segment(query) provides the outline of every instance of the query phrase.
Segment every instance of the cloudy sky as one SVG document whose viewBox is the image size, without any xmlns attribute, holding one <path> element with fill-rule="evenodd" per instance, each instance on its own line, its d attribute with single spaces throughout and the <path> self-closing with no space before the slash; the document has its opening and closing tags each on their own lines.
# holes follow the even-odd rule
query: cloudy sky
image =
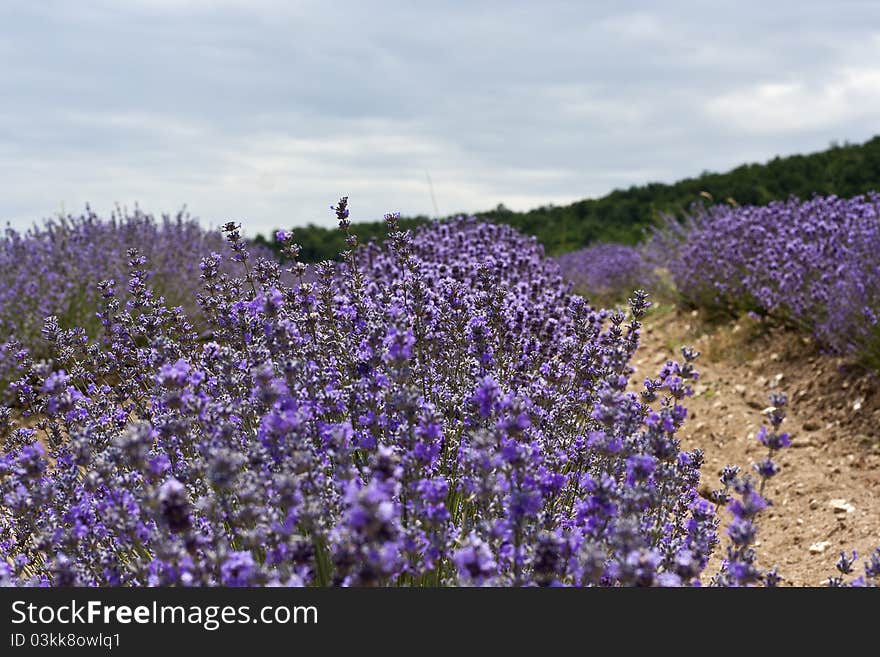
<svg viewBox="0 0 880 657">
<path fill-rule="evenodd" d="M 500 203 L 519 209 L 601 195 L 615 188 L 652 181 L 667 181 L 784 154 L 824 149 L 832 140 L 862 142 L 880 131 L 880 6 L 877 2 L 547 2 L 413 2 L 275 2 L 268 0 L 20 0 L 0 1 L 0 221 L 23 227 L 60 211 L 77 212 L 88 202 L 102 214 L 118 203 L 160 213 L 186 205 L 208 225 L 240 219 L 251 234 L 278 226 L 332 222 L 328 207 L 339 195 L 350 195 L 354 220 L 380 217 L 384 211 L 434 214 L 427 176 L 431 176 L 440 213 L 488 209 Z"/>
</svg>

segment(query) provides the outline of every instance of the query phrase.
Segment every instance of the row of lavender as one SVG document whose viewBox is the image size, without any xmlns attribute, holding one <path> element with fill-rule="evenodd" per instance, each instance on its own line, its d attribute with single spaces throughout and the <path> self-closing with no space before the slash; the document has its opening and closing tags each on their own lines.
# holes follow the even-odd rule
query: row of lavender
<svg viewBox="0 0 880 657">
<path fill-rule="evenodd" d="M 612 243 L 601 243 L 562 255 L 556 258 L 564 277 L 571 282 L 575 290 L 588 294 L 590 298 L 603 302 L 614 303 L 619 301 L 635 289 L 655 290 L 659 280 L 651 263 L 646 260 L 641 247 Z"/>
<path fill-rule="evenodd" d="M 652 289 L 659 285 L 658 269 L 667 270 L 681 299 L 689 305 L 730 313 L 755 312 L 771 316 L 814 335 L 825 348 L 856 357 L 875 369 L 880 367 L 880 196 L 872 195 L 851 198 L 817 197 L 805 202 L 794 199 L 762 206 L 698 208 L 682 223 L 670 218 L 641 248 L 602 244 L 559 258 L 564 274 L 579 288 L 599 297 L 620 295 L 637 285 Z"/>
<path fill-rule="evenodd" d="M 391 215 L 386 246 L 358 249 L 353 235 L 342 266 L 320 265 L 307 277 L 289 233 L 277 235 L 294 263 L 285 284 L 278 263 L 250 255 L 235 223 L 225 227 L 231 257 L 214 253 L 200 259 L 197 302 L 208 332 L 198 335 L 182 309 L 171 309 L 151 290 L 148 258 L 130 248 L 125 286 L 106 279 L 99 282 L 99 333 L 93 336 L 50 315 L 41 326 L 47 357 L 37 362 L 22 348 L 15 353 L 17 378 L 11 386 L 22 421 L 9 408 L 0 411 L 0 580 L 22 585 L 215 585 L 696 584 L 718 540 L 716 506 L 696 495 L 702 454 L 681 451 L 675 434 L 684 422 L 695 353 L 685 349 L 683 364 L 668 362 L 638 395 L 626 391 L 647 299 L 636 292 L 629 316 L 595 309 L 569 292 L 556 264 L 544 258 L 539 245 L 509 228 L 464 220 L 424 228 L 415 235 L 398 230 Z M 713 581 L 722 584 L 776 581 L 753 564 L 754 518 L 766 504 L 750 479 L 729 470 L 715 501 L 725 502 L 735 493 L 728 559 Z M 785 444 L 780 411 L 761 440 L 773 451 Z M 335 208 L 342 229 L 348 231 L 346 199 Z M 764 479 L 776 473 L 769 461 L 757 474 Z"/>
<path fill-rule="evenodd" d="M 164 295 L 171 305 L 187 304 L 194 310 L 195 294 L 198 290 L 198 261 L 201 256 L 223 249 L 222 237 L 216 232 L 207 232 L 185 214 L 158 219 L 138 211 L 130 214 L 119 213 L 104 221 L 88 210 L 83 216 L 59 217 L 22 234 L 8 227 L 0 242 L 0 336 L 15 332 L 25 343 L 34 344 L 45 315 L 56 314 L 62 322 L 91 330 L 97 327 L 95 313 L 100 294 L 94 282 L 104 279 L 124 279 L 127 268 L 126 249 L 136 246 L 151 260 L 153 277 L 150 284 L 157 294 Z"/>
<path fill-rule="evenodd" d="M 206 231 L 192 218 L 183 212 L 158 219 L 137 209 L 130 213 L 120 210 L 104 221 L 88 208 L 81 216 L 69 215 L 50 220 L 23 233 L 7 228 L 0 238 L 0 386 L 14 377 L 17 351 L 26 347 L 32 357 L 42 359 L 48 355 L 41 333 L 44 318 L 53 314 L 64 327 L 81 327 L 89 335 L 96 336 L 101 328 L 98 313 L 101 297 L 97 284 L 101 280 L 124 281 L 128 271 L 128 248 L 137 248 L 151 263 L 145 274 L 150 291 L 172 307 L 181 306 L 194 321 L 200 323 L 197 295 L 201 288 L 198 265 L 200 258 L 225 248 L 220 231 Z M 9 399 L 0 391 L 0 403 Z"/>
</svg>

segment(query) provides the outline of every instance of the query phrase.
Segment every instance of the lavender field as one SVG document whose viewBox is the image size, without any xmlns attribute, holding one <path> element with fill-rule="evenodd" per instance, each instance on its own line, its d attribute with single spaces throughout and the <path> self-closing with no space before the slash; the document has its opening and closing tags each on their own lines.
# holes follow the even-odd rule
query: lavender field
<svg viewBox="0 0 880 657">
<path fill-rule="evenodd" d="M 875 196 L 780 202 L 761 207 L 712 206 L 659 227 L 641 247 L 603 244 L 551 259 L 535 239 L 507 226 L 463 217 L 402 231 L 396 213 L 385 216 L 388 236 L 383 245 L 359 245 L 344 197 L 332 209 L 349 246 L 337 262 L 300 263 L 296 229 L 274 235 L 283 257 L 246 241 L 235 221 L 212 233 L 185 216 L 156 220 L 147 215 L 68 218 L 22 234 L 8 230 L 0 246 L 0 500 L 0 583 L 15 586 L 710 586 L 778 585 L 786 573 L 756 551 L 785 454 L 793 441 L 783 423 L 791 403 L 782 379 L 761 394 L 764 422 L 749 440 L 758 452 L 751 462 L 727 464 L 707 480 L 704 449 L 685 447 L 680 435 L 694 424 L 687 409 L 701 385 L 699 351 L 689 346 L 646 370 L 638 354 L 657 301 L 714 316 L 755 317 L 793 335 L 812 336 L 820 353 L 848 359 L 869 371 L 880 364 L 880 229 Z M 880 549 L 857 555 L 847 548 L 836 562 L 833 549 L 824 555 L 825 579 L 831 585 L 875 585 L 880 577 Z"/>
</svg>

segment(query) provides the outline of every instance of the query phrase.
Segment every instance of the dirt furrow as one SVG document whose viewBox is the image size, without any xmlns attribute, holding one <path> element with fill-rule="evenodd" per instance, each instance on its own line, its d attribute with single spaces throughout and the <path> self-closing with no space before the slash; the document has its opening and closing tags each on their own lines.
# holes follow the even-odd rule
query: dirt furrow
<svg viewBox="0 0 880 657">
<path fill-rule="evenodd" d="M 688 400 L 689 417 L 681 434 L 683 447 L 704 449 L 703 485 L 706 490 L 717 487 L 720 471 L 728 462 L 748 469 L 767 452 L 755 439 L 770 390 L 786 391 L 791 401 L 784 427 L 792 436 L 792 448 L 783 451 L 777 460 L 782 469 L 766 489 L 774 505 L 761 516 L 757 551 L 762 567 L 777 565 L 786 585 L 820 585 L 836 572 L 834 565 L 841 551 L 854 549 L 864 556 L 880 545 L 880 441 L 876 432 L 880 415 L 880 389 L 875 378 L 840 360 L 821 354 L 808 339 L 749 318 L 721 325 L 709 326 L 696 314 L 661 307 L 646 320 L 642 344 L 635 360 L 637 382 L 655 373 L 668 358 L 680 359 L 680 346 L 688 344 L 702 351 L 697 367 L 701 375 L 693 397 Z M 860 561 L 854 574 L 864 572 Z"/>
</svg>

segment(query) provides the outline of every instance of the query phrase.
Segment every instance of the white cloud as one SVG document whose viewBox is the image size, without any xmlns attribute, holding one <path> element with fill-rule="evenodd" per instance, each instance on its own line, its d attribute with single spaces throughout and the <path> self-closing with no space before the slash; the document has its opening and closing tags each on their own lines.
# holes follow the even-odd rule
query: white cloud
<svg viewBox="0 0 880 657">
<path fill-rule="evenodd" d="M 652 41 L 662 41 L 671 37 L 668 25 L 664 26 L 661 18 L 645 11 L 619 14 L 610 16 L 601 21 L 601 26 L 605 29 L 611 31 L 620 37 L 639 42 Z"/>
<path fill-rule="evenodd" d="M 705 104 L 708 114 L 725 125 L 745 132 L 761 134 L 784 132 L 800 132 L 832 126 L 842 126 L 849 122 L 869 119 L 880 120 L 880 65 L 877 69 L 859 68 L 843 70 L 827 81 L 795 81 L 783 83 L 762 83 L 747 89 L 733 91 L 711 99 Z"/>
<path fill-rule="evenodd" d="M 880 8 L 870 3 L 848 3 L 842 8 L 812 3 L 714 3 L 711 22 L 688 3 L 600 2 L 568 1 L 416 4 L 390 0 L 384 3 L 172 0 L 125 2 L 86 0 L 80 2 L 0 3 L 0 76 L 5 82 L 0 113 L 0 218 L 23 226 L 64 206 L 75 211 L 88 201 L 103 212 L 117 202 L 173 212 L 184 203 L 211 224 L 238 217 L 253 231 L 310 220 L 333 224 L 327 206 L 343 193 L 351 194 L 354 218 L 375 218 L 394 208 L 409 214 L 434 212 L 424 172 L 431 172 L 441 212 L 488 209 L 500 202 L 517 209 L 569 201 L 652 180 L 665 181 L 784 153 L 818 149 L 835 139 L 863 140 L 873 135 L 880 118 L 880 44 L 874 31 Z"/>
</svg>

